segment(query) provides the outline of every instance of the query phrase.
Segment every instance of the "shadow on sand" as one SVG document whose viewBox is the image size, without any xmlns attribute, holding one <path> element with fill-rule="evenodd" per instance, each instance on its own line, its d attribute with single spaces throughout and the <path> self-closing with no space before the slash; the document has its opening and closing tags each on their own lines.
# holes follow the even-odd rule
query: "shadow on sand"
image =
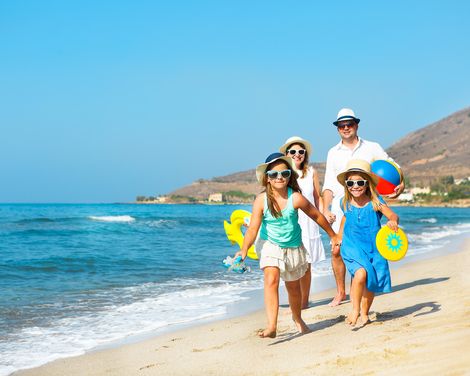
<svg viewBox="0 0 470 376">
<path fill-rule="evenodd" d="M 383 322 L 403 317 L 414 314 L 413 316 L 416 317 L 434 313 L 440 310 L 441 305 L 436 302 L 426 302 L 422 303 L 419 303 L 412 306 L 406 307 L 399 309 L 387 312 L 381 313 L 377 312 L 377 317 L 375 321 L 379 322 Z M 424 312 L 416 313 L 426 308 L 427 308 Z"/>
<path fill-rule="evenodd" d="M 345 317 L 344 315 L 340 315 L 340 316 L 320 321 L 313 324 L 307 325 L 311 331 L 310 333 L 302 334 L 295 332 L 291 332 L 282 334 L 277 336 L 278 340 L 270 344 L 270 346 L 275 345 L 292 340 L 303 335 L 308 335 L 333 326 L 339 323 L 344 323 Z"/>
<path fill-rule="evenodd" d="M 396 319 L 410 315 L 414 313 L 414 317 L 416 317 L 434 313 L 440 310 L 441 305 L 436 302 L 426 302 L 388 312 L 381 313 L 377 312 L 377 318 L 372 322 L 384 322 Z M 440 277 L 438 278 L 425 278 L 414 281 L 401 284 L 393 287 L 392 293 L 396 292 L 417 286 L 426 285 L 434 283 L 438 283 L 449 280 L 449 277 Z M 317 322 L 309 326 L 313 333 L 317 331 L 322 330 L 340 323 L 344 322 L 345 316 L 341 314 L 340 316 L 333 318 Z M 270 346 L 289 341 L 301 336 L 301 334 L 289 332 L 277 337 L 280 339 L 270 344 Z M 325 305 L 329 303 L 332 299 L 328 298 L 309 303 L 309 308 Z M 416 313 L 426 308 L 427 308 L 424 312 Z M 355 328 L 352 330 L 356 331 L 362 328 Z M 287 305 L 281 305 L 281 307 L 290 307 Z M 346 300 L 341 303 L 343 304 L 348 300 Z M 348 295 L 346 299 L 350 299 Z"/>
</svg>

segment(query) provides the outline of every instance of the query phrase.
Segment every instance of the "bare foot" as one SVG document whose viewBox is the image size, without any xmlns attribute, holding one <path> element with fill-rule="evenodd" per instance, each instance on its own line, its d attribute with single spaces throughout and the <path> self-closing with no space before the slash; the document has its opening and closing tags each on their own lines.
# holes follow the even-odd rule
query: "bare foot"
<svg viewBox="0 0 470 376">
<path fill-rule="evenodd" d="M 342 301 L 346 299 L 346 295 L 345 293 L 341 294 L 337 293 L 333 299 L 329 304 L 329 306 L 334 307 L 340 305 Z"/>
<path fill-rule="evenodd" d="M 358 319 L 359 315 L 359 313 L 353 312 L 351 312 L 347 317 L 345 321 L 346 321 L 346 323 L 352 326 L 354 326 L 356 323 Z"/>
<path fill-rule="evenodd" d="M 370 323 L 371 322 L 368 315 L 366 314 L 361 314 L 360 317 L 361 326 L 364 326 Z"/>
<path fill-rule="evenodd" d="M 301 318 L 300 321 L 295 321 L 294 319 L 295 326 L 296 324 L 297 329 L 301 334 L 305 334 L 311 332 L 311 330 Z"/>
<path fill-rule="evenodd" d="M 266 329 L 262 330 L 261 328 L 258 332 L 258 336 L 261 338 L 275 338 L 276 336 L 276 332 L 275 330 L 273 331 Z"/>
</svg>

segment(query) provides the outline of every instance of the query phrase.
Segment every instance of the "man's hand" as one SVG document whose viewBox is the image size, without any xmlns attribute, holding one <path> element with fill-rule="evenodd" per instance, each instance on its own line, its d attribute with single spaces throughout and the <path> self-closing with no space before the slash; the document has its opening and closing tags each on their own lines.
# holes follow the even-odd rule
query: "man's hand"
<svg viewBox="0 0 470 376">
<path fill-rule="evenodd" d="M 386 196 L 387 198 L 394 199 L 396 198 L 404 191 L 405 187 L 404 181 L 403 180 L 400 184 L 395 187 L 394 192 L 395 193 Z"/>
<path fill-rule="evenodd" d="M 324 214 L 325 217 L 330 224 L 330 225 L 335 222 L 336 218 L 336 215 L 328 210 L 326 209 L 323 214 Z"/>
</svg>

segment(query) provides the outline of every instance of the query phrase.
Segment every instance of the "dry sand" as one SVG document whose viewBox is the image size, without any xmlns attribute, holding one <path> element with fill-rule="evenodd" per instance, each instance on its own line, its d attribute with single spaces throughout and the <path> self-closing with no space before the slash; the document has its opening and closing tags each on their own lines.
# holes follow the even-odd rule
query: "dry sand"
<svg viewBox="0 0 470 376">
<path fill-rule="evenodd" d="M 343 321 L 350 308 L 349 302 L 333 308 L 327 305 L 334 292 L 329 291 L 313 296 L 312 307 L 304 312 L 304 319 L 313 331 L 303 336 L 297 334 L 286 306 L 281 307 L 278 337 L 274 339 L 257 339 L 256 332 L 266 323 L 263 310 L 254 314 L 171 333 L 141 342 L 56 361 L 35 369 L 18 372 L 18 375 L 127 375 L 327 375 L 334 374 L 389 375 L 465 375 L 470 373 L 470 240 L 462 244 L 461 252 L 405 265 L 401 268 L 392 270 L 393 293 L 377 296 L 372 307 L 372 323 L 364 327 L 351 329 Z"/>
</svg>

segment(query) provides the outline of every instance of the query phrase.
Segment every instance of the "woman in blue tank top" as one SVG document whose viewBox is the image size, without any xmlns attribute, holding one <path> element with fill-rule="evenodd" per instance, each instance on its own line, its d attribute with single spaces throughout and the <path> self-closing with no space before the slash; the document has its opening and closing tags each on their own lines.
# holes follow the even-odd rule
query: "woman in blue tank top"
<svg viewBox="0 0 470 376">
<path fill-rule="evenodd" d="M 301 300 L 300 279 L 306 272 L 308 265 L 305 248 L 302 244 L 301 230 L 298 221 L 298 209 L 300 209 L 320 225 L 328 234 L 334 247 L 338 247 L 340 242 L 338 236 L 332 229 L 325 217 L 300 193 L 300 189 L 297 183 L 297 175 L 293 168 L 291 158 L 280 153 L 273 153 L 267 157 L 265 163 L 259 165 L 256 170 L 257 179 L 265 188 L 263 192 L 257 196 L 254 203 L 249 227 L 245 235 L 242 248 L 235 256 L 241 255 L 242 259 L 246 258 L 248 249 L 253 245 L 259 230 L 259 239 L 255 247 L 260 257 L 260 266 L 264 274 L 264 296 L 268 327 L 257 334 L 263 338 L 272 338 L 276 337 L 279 305 L 279 283 L 281 278 L 285 281 L 288 297 L 293 319 L 299 332 L 304 333 L 311 331 L 301 317 Z"/>
</svg>

